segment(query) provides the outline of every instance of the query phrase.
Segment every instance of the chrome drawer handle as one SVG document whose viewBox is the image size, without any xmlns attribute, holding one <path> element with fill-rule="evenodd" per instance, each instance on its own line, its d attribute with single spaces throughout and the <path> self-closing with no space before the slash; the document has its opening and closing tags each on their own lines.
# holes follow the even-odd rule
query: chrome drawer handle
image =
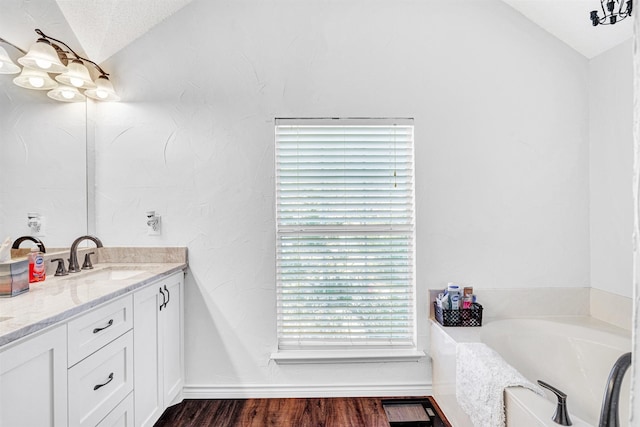
<svg viewBox="0 0 640 427">
<path fill-rule="evenodd" d="M 114 373 L 110 373 L 108 377 L 108 379 L 105 383 L 101 384 L 95 385 L 93 389 L 94 391 L 97 390 L 106 385 L 112 381 L 114 377 Z"/>
<path fill-rule="evenodd" d="M 93 329 L 93 333 L 95 334 L 103 330 L 108 328 L 113 325 L 113 319 L 110 319 L 107 325 L 101 328 L 97 328 Z"/>
</svg>

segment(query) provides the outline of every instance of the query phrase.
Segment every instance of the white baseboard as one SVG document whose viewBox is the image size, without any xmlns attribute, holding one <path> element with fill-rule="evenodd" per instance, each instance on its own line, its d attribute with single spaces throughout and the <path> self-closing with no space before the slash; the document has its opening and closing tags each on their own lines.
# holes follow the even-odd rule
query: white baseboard
<svg viewBox="0 0 640 427">
<path fill-rule="evenodd" d="M 183 399 L 232 399 L 255 398 L 313 398 L 336 397 L 383 397 L 406 396 L 425 396 L 432 395 L 432 385 L 424 383 L 416 384 L 345 385 L 241 385 L 185 385 L 183 391 Z"/>
</svg>

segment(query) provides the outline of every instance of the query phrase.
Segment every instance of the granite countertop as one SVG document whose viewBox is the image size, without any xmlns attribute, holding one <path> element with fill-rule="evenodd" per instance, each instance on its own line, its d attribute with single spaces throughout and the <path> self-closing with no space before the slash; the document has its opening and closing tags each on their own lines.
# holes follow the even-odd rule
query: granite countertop
<svg viewBox="0 0 640 427">
<path fill-rule="evenodd" d="M 103 262 L 94 265 L 95 269 L 58 277 L 51 275 L 43 282 L 31 283 L 29 291 L 11 298 L 0 298 L 0 347 L 54 324 L 61 322 L 107 301 L 117 298 L 137 289 L 187 268 L 186 253 L 184 259 L 163 259 L 170 262 Z M 108 278 L 109 272 L 118 276 L 114 278 Z"/>
</svg>

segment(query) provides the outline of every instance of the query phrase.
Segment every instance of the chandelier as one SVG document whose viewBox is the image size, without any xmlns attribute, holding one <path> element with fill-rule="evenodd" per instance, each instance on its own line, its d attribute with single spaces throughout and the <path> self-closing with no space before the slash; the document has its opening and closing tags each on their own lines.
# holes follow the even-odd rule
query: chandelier
<svg viewBox="0 0 640 427">
<path fill-rule="evenodd" d="M 20 74 L 13 79 L 13 83 L 25 89 L 47 91 L 47 96 L 57 101 L 70 102 L 80 102 L 85 101 L 87 97 L 100 101 L 120 101 L 106 72 L 96 63 L 80 56 L 64 42 L 45 35 L 39 28 L 34 30 L 40 36 L 27 52 L 15 45 L 1 38 L 0 42 L 10 46 L 24 54 L 16 60 L 23 68 L 13 62 L 4 48 L 0 45 L 0 74 Z M 98 74 L 97 78 L 93 79 L 85 63 L 92 64 Z"/>
<path fill-rule="evenodd" d="M 620 21 L 631 15 L 632 11 L 632 0 L 607 0 L 600 0 L 602 9 L 604 16 L 599 18 L 597 9 L 590 12 L 590 17 L 593 26 L 602 25 L 612 25 L 619 21 Z"/>
</svg>

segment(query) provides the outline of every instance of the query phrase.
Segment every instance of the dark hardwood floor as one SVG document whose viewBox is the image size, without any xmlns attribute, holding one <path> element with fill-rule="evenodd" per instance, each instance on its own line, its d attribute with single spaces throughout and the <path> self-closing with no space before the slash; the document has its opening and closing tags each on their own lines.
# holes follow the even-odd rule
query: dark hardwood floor
<svg viewBox="0 0 640 427">
<path fill-rule="evenodd" d="M 383 398 L 290 398 L 288 399 L 251 399 L 229 400 L 187 400 L 166 410 L 154 427 L 202 427 L 206 426 L 225 427 L 380 427 L 390 427 L 382 403 Z M 448 423 L 437 420 L 433 427 L 449 427 Z M 439 416 L 444 418 L 433 400 L 429 399 Z"/>
</svg>

